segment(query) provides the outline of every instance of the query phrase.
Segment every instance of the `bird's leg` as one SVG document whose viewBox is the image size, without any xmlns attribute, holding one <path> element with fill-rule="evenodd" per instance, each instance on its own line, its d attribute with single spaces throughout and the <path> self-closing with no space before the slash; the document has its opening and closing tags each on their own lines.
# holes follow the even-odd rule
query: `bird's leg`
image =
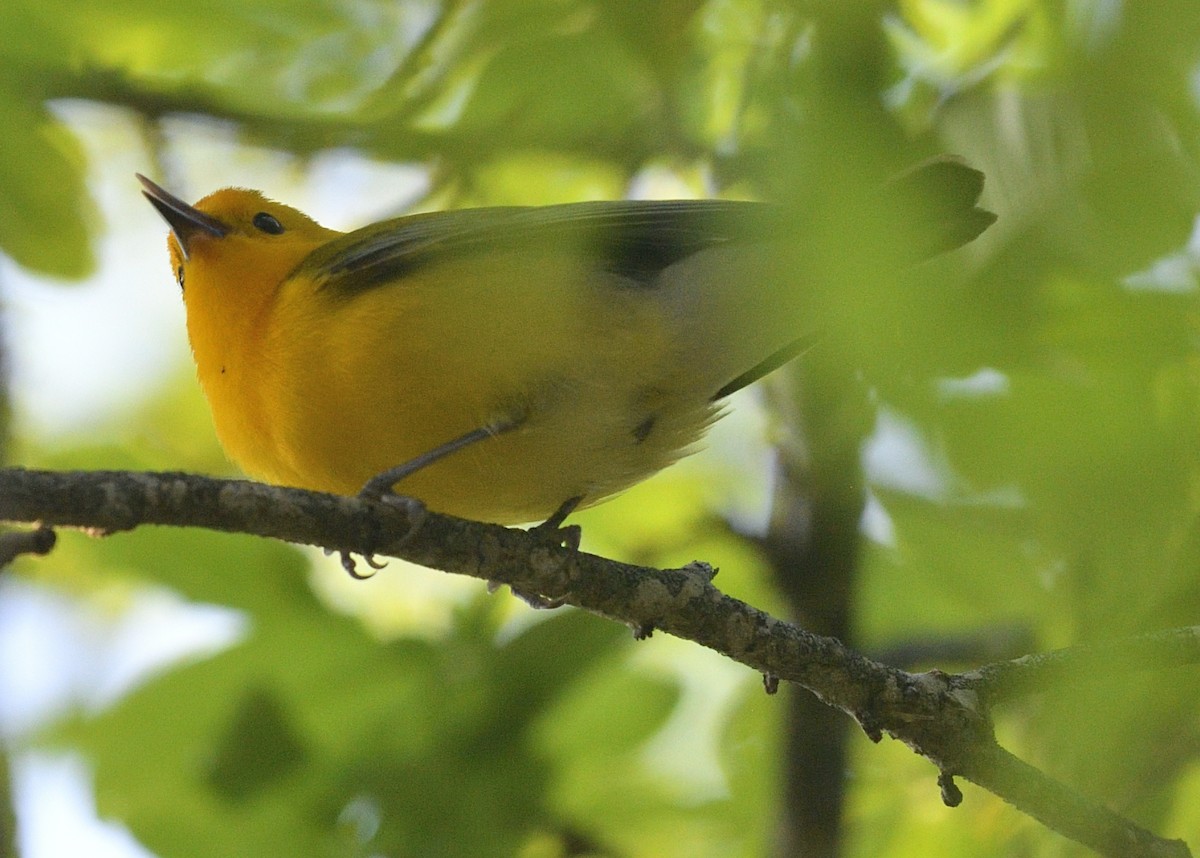
<svg viewBox="0 0 1200 858">
<path fill-rule="evenodd" d="M 479 427 L 440 445 L 406 462 L 375 475 L 361 489 L 358 496 L 364 499 L 378 500 L 386 494 L 394 494 L 394 485 L 403 479 L 461 449 L 479 441 L 494 437 L 515 427 L 516 423 Z"/>
<path fill-rule="evenodd" d="M 386 502 L 393 505 L 404 506 L 408 511 L 410 521 L 419 521 L 425 511 L 424 505 L 419 499 L 398 494 L 394 490 L 395 484 L 422 469 L 471 444 L 506 433 L 520 425 L 522 419 L 508 419 L 474 429 L 399 465 L 384 471 L 369 479 L 357 495 L 360 499 Z M 355 562 L 350 552 L 340 552 L 342 566 L 351 577 L 359 580 L 371 577 L 357 572 Z M 377 570 L 384 565 L 376 562 L 370 552 L 363 556 L 368 565 Z"/>
<path fill-rule="evenodd" d="M 546 520 L 532 528 L 531 532 L 543 539 L 568 548 L 573 551 L 577 551 L 579 547 L 581 538 L 581 528 L 577 525 L 561 526 L 566 518 L 575 511 L 584 499 L 583 494 L 566 499 Z"/>
<path fill-rule="evenodd" d="M 393 487 L 401 480 L 455 452 L 479 441 L 499 436 L 520 426 L 524 422 L 522 416 L 499 421 L 473 430 L 440 445 L 404 463 L 380 473 L 368 480 L 359 494 L 360 498 L 409 506 L 409 520 L 419 520 L 414 508 L 423 516 L 424 506 L 418 499 L 396 494 Z M 551 544 L 578 551 L 582 532 L 578 525 L 562 526 L 565 519 L 577 508 L 584 498 L 580 495 L 566 499 L 545 521 L 530 530 L 535 536 Z M 552 599 L 542 595 L 513 588 L 512 593 L 534 608 L 547 609 L 559 607 L 565 603 L 565 597 Z M 353 577 L 360 580 L 371 576 L 357 573 L 354 560 L 349 552 L 341 552 L 342 566 Z M 382 568 L 369 553 L 363 559 L 374 569 Z M 488 581 L 489 592 L 493 592 L 500 586 L 500 582 Z"/>
</svg>

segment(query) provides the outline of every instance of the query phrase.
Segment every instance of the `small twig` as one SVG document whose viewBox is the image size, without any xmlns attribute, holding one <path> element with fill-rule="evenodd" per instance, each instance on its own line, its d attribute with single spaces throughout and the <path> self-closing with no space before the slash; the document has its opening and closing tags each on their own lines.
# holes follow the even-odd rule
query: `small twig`
<svg viewBox="0 0 1200 858">
<path fill-rule="evenodd" d="M 0 568 L 7 566 L 19 556 L 25 554 L 44 555 L 49 553 L 55 545 L 57 537 L 54 530 L 44 525 L 40 525 L 33 530 L 8 532 L 0 534 Z"/>
<path fill-rule="evenodd" d="M 1109 642 L 1076 646 L 987 665 L 960 675 L 957 680 L 961 687 L 975 690 L 991 705 L 1081 681 L 1089 677 L 1117 672 L 1126 673 L 1200 664 L 1200 625 L 1156 632 Z"/>
<path fill-rule="evenodd" d="M 1033 649 L 1036 643 L 1032 628 L 1011 624 L 978 629 L 960 634 L 914 637 L 892 642 L 884 649 L 872 650 L 868 654 L 877 661 L 907 670 L 936 665 L 976 665 L 994 660 L 1015 658 Z"/>
</svg>

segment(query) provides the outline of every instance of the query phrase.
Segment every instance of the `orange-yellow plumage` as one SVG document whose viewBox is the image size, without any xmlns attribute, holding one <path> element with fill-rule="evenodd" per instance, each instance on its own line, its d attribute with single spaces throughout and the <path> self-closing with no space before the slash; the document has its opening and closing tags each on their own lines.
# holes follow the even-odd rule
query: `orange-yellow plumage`
<svg viewBox="0 0 1200 858">
<path fill-rule="evenodd" d="M 199 375 L 224 449 L 250 476 L 286 485 L 353 494 L 374 476 L 475 432 L 471 442 L 409 474 L 395 488 L 441 512 L 513 524 L 546 517 L 571 497 L 593 504 L 654 473 L 689 451 L 718 413 L 722 396 L 793 356 L 806 335 L 796 272 L 779 267 L 775 211 L 759 204 L 706 201 L 603 203 L 438 213 L 391 220 L 344 234 L 322 227 L 304 214 L 249 190 L 223 189 L 190 206 L 143 178 L 147 196 L 172 227 L 170 253 L 187 308 L 187 327 Z M 991 218 L 974 207 L 982 177 L 956 164 L 958 227 L 948 246 L 970 240 Z"/>
</svg>

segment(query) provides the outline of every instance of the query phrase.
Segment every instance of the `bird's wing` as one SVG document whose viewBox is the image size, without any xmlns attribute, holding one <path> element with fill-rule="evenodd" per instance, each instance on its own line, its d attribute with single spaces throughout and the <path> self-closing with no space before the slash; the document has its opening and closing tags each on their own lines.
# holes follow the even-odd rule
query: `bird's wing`
<svg viewBox="0 0 1200 858">
<path fill-rule="evenodd" d="M 350 295 L 393 282 L 430 264 L 505 249 L 558 251 L 587 259 L 598 268 L 649 285 L 661 270 L 703 249 L 728 242 L 770 238 L 779 233 L 781 220 L 775 206 L 763 203 L 716 200 L 590 202 L 536 207 L 494 207 L 413 215 L 375 224 L 348 234 L 319 248 L 303 261 L 295 273 L 307 275 L 323 289 Z"/>
<path fill-rule="evenodd" d="M 585 260 L 597 270 L 618 275 L 627 285 L 654 288 L 664 295 L 673 290 L 687 301 L 695 289 L 735 290 L 746 279 L 724 270 L 702 271 L 688 264 L 691 257 L 719 246 L 746 246 L 754 242 L 792 239 L 801 231 L 793 210 L 767 203 L 715 200 L 589 202 L 538 207 L 494 207 L 414 215 L 374 224 L 325 244 L 303 260 L 293 275 L 304 275 L 329 295 L 348 297 L 402 281 L 405 276 L 443 262 L 511 250 L 534 257 L 539 253 Z M 984 174 L 952 158 L 937 158 L 918 166 L 884 186 L 878 208 L 895 214 L 896 246 L 874 248 L 894 264 L 910 264 L 971 241 L 994 221 L 995 216 L 977 206 Z M 712 399 L 720 399 L 795 357 L 813 342 L 812 326 L 796 335 L 793 315 L 785 307 L 778 320 L 754 316 L 765 330 L 748 334 L 746 347 L 752 354 L 730 356 L 736 363 L 715 387 Z M 711 313 L 732 315 L 748 298 L 740 292 L 711 301 Z M 701 285 L 683 290 L 675 289 L 682 280 Z M 747 257 L 733 253 L 729 262 Z"/>
</svg>

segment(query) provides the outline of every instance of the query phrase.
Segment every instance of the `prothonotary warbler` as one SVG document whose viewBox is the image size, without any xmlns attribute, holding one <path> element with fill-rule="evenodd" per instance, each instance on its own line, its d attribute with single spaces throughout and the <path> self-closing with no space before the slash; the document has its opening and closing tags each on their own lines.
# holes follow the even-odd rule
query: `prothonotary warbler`
<svg viewBox="0 0 1200 858">
<path fill-rule="evenodd" d="M 169 256 L 186 305 L 188 336 L 219 439 L 228 455 L 255 479 L 351 495 L 382 473 L 384 489 L 417 498 L 436 511 L 507 525 L 545 519 L 569 501 L 592 505 L 646 478 L 691 451 L 720 411 L 724 397 L 791 359 L 811 340 L 814 324 L 804 316 L 801 282 L 776 264 L 781 209 L 762 203 L 711 200 L 603 202 L 451 211 L 402 217 L 341 234 L 254 190 L 220 189 L 191 206 L 140 175 L 145 195 L 170 225 Z M 942 158 L 908 173 L 905 181 L 932 183 L 945 200 L 930 213 L 931 253 L 971 241 L 994 217 L 977 207 L 983 175 L 955 160 Z"/>
</svg>

